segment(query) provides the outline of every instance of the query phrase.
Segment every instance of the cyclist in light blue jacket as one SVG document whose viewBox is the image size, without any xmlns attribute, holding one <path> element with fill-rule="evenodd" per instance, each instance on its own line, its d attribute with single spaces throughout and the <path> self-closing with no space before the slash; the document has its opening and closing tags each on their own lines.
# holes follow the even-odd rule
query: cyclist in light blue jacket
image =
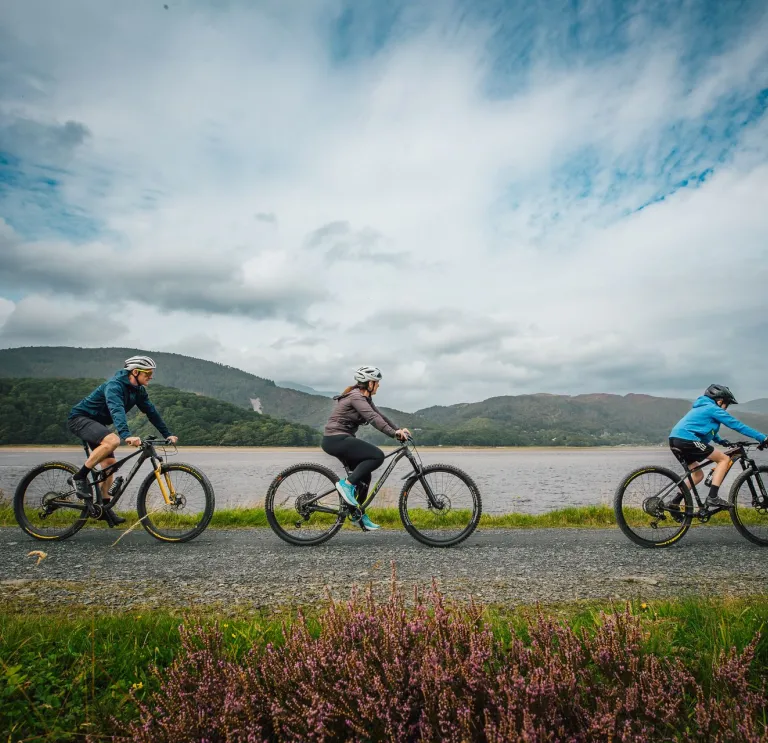
<svg viewBox="0 0 768 743">
<path fill-rule="evenodd" d="M 717 463 L 713 475 L 711 487 L 706 502 L 707 508 L 732 508 L 728 501 L 719 497 L 718 490 L 728 471 L 731 459 L 724 452 L 714 449 L 710 442 L 729 447 L 730 443 L 718 435 L 720 424 L 760 442 L 760 449 L 768 447 L 768 436 L 746 425 L 727 412 L 728 406 L 738 404 L 730 389 L 724 385 L 712 384 L 693 404 L 692 408 L 673 428 L 670 434 L 669 443 L 675 455 L 685 467 L 691 468 L 701 461 L 708 458 Z M 700 470 L 691 475 L 694 486 L 702 480 L 704 473 Z"/>
</svg>

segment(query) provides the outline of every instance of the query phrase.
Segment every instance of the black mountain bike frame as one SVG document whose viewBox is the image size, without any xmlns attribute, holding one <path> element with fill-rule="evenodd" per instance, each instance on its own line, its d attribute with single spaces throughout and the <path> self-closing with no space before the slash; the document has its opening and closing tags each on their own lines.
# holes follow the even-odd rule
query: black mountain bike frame
<svg viewBox="0 0 768 743">
<path fill-rule="evenodd" d="M 384 459 L 393 458 L 386 469 L 360 505 L 360 512 L 363 513 L 369 507 L 384 484 L 401 459 L 407 458 L 414 469 L 400 479 L 405 480 L 415 476 L 420 477 L 423 472 L 423 465 L 418 454 L 412 451 L 412 440 L 409 439 L 401 444 L 393 451 L 386 455 Z M 338 515 L 340 510 L 322 505 L 317 505 L 317 501 L 335 492 L 335 487 L 314 496 L 308 500 L 304 507 L 312 507 L 307 510 Z M 442 508 L 426 479 L 421 479 L 422 483 L 431 506 L 438 510 Z M 354 512 L 356 509 L 346 505 L 342 507 Z M 345 464 L 345 471 L 349 474 L 350 468 Z"/>
<path fill-rule="evenodd" d="M 155 446 L 159 444 L 162 448 L 165 442 L 160 440 L 152 439 L 144 439 L 136 452 L 118 460 L 113 464 L 102 469 L 98 473 L 92 470 L 90 475 L 94 493 L 93 504 L 95 513 L 90 512 L 87 504 L 82 502 L 62 501 L 55 499 L 49 505 L 59 508 L 68 508 L 88 512 L 91 517 L 99 517 L 104 510 L 113 510 L 122 495 L 145 461 L 151 460 L 153 470 L 162 494 L 167 504 L 172 504 L 175 500 L 175 489 L 169 475 L 160 471 L 163 459 L 157 452 Z M 100 484 L 123 467 L 130 460 L 139 457 L 126 478 L 117 478 L 110 489 L 111 500 L 105 505 Z M 91 450 L 87 443 L 83 443 L 86 457 L 90 456 Z"/>
<path fill-rule="evenodd" d="M 758 466 L 754 459 L 749 456 L 747 449 L 758 444 L 751 442 L 736 442 L 730 450 L 726 453 L 731 459 L 726 475 L 738 460 L 743 471 L 749 471 L 751 476 L 747 480 L 754 504 L 760 504 L 762 508 L 768 506 L 768 492 L 758 470 Z M 675 488 L 685 481 L 686 486 L 692 491 L 699 509 L 695 516 L 707 521 L 711 516 L 723 509 L 708 510 L 705 506 L 693 481 L 692 475 L 696 472 L 717 464 L 708 458 L 691 469 L 686 469 L 685 474 L 674 483 L 666 488 L 659 497 L 663 498 Z M 756 479 L 760 492 L 759 495 L 754 484 Z"/>
</svg>

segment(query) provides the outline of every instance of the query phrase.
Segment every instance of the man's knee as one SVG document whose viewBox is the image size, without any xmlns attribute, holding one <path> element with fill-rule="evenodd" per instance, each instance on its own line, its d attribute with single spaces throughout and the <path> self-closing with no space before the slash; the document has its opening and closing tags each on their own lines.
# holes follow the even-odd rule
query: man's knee
<svg viewBox="0 0 768 743">
<path fill-rule="evenodd" d="M 118 435 L 113 433 L 110 433 L 102 440 L 100 445 L 108 447 L 109 449 L 113 451 L 119 447 L 120 443 L 120 439 Z"/>
</svg>

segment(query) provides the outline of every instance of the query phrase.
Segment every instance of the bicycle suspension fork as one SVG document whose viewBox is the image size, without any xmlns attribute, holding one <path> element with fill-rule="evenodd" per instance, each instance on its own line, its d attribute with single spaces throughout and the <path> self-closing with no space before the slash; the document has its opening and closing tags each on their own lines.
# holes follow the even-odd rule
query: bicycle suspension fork
<svg viewBox="0 0 768 743">
<path fill-rule="evenodd" d="M 151 459 L 154 475 L 157 482 L 166 505 L 172 505 L 176 499 L 176 493 L 172 481 L 168 472 L 162 472 L 162 460 L 152 455 Z"/>
</svg>

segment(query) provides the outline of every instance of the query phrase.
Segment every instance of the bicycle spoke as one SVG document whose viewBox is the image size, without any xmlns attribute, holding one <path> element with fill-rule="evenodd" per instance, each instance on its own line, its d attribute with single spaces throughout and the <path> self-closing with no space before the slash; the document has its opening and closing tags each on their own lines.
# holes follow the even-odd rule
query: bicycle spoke
<svg viewBox="0 0 768 743">
<path fill-rule="evenodd" d="M 337 478 L 331 471 L 321 466 L 308 464 L 290 467 L 279 475 L 270 487 L 265 505 L 270 525 L 280 537 L 294 544 L 318 544 L 336 533 L 343 523 L 339 496 L 334 486 Z"/>
<path fill-rule="evenodd" d="M 175 463 L 164 467 L 161 477 L 163 489 L 153 475 L 148 481 L 148 487 L 141 492 L 137 506 L 144 525 L 150 533 L 158 538 L 173 541 L 185 540 L 195 536 L 206 527 L 213 513 L 213 493 L 210 485 L 202 474 L 190 466 Z M 172 492 L 169 492 L 168 479 L 172 485 Z"/>
<path fill-rule="evenodd" d="M 686 532 L 690 524 L 690 514 L 685 517 L 686 499 L 676 484 L 677 475 L 661 467 L 647 467 L 630 474 L 616 492 L 614 507 L 618 525 L 630 539 L 643 546 L 666 546 L 675 542 Z"/>
<path fill-rule="evenodd" d="M 768 467 L 762 466 L 756 474 L 746 473 L 739 476 L 732 486 L 731 498 L 736 505 L 732 514 L 732 521 L 741 534 L 754 543 L 762 545 L 768 545 Z"/>
<path fill-rule="evenodd" d="M 479 521 L 481 509 L 479 494 L 476 487 L 469 476 L 457 469 L 446 465 L 434 465 L 424 469 L 424 475 L 411 484 L 408 492 L 404 490 L 401 500 L 401 517 L 408 531 L 417 539 L 432 546 L 446 546 L 456 544 L 471 534 Z"/>
<path fill-rule="evenodd" d="M 73 474 L 73 466 L 55 462 L 44 464 L 29 473 L 19 486 L 15 498 L 16 517 L 22 527 L 31 535 L 41 539 L 61 539 L 73 535 L 85 522 L 84 511 L 79 507 L 82 503 L 76 496 L 72 487 L 67 481 Z M 73 504 L 79 508 L 66 507 Z"/>
</svg>

